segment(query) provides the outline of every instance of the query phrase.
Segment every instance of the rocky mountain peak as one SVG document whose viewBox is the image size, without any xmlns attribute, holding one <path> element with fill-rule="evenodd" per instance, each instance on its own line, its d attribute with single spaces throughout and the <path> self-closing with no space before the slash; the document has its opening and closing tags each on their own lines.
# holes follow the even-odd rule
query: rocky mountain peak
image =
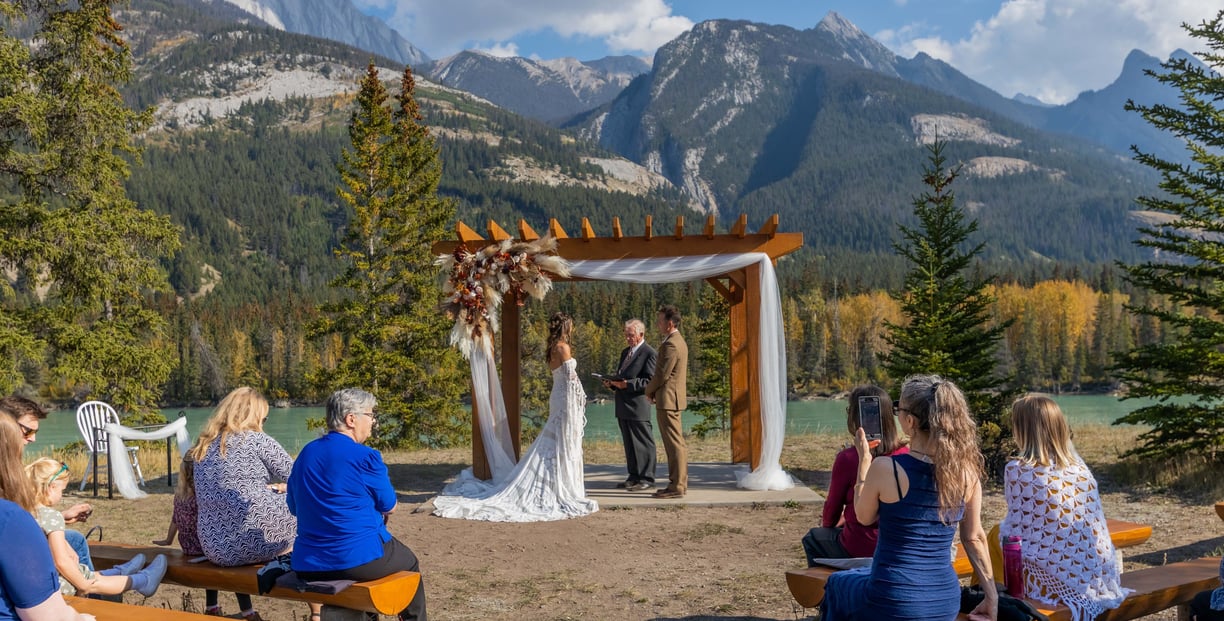
<svg viewBox="0 0 1224 621">
<path fill-rule="evenodd" d="M 377 18 L 363 14 L 348 0 L 225 0 L 230 4 L 244 10 L 270 26 L 288 32 L 310 35 L 341 42 L 405 64 L 415 65 L 428 61 L 429 57 L 385 23 Z"/>
<path fill-rule="evenodd" d="M 836 12 L 830 11 L 814 29 L 831 37 L 841 49 L 843 58 L 872 70 L 896 77 L 898 73 L 896 68 L 899 58 L 885 46 L 864 32 L 851 22 Z"/>
</svg>

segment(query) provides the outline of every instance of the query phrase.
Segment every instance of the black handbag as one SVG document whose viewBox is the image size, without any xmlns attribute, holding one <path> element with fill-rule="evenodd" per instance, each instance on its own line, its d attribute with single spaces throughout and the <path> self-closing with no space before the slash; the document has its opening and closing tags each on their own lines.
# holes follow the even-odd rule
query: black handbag
<svg viewBox="0 0 1224 621">
<path fill-rule="evenodd" d="M 998 621 L 1049 621 L 1048 617 L 1042 614 L 1030 605 L 1027 601 L 1015 598 L 1006 593 L 1003 586 L 996 584 L 999 599 L 998 614 Z M 985 598 L 984 592 L 980 585 L 975 585 L 961 588 L 961 602 L 960 611 L 966 614 L 973 611 Z"/>
</svg>

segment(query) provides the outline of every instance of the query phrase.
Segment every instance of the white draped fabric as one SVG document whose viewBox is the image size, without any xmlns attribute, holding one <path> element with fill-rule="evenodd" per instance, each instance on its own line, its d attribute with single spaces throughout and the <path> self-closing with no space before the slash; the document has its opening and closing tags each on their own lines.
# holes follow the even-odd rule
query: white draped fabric
<svg viewBox="0 0 1224 621">
<path fill-rule="evenodd" d="M 491 341 L 486 339 L 472 348 L 471 356 L 469 360 L 473 382 L 473 402 L 477 412 L 483 445 L 492 475 L 492 480 L 495 484 L 500 483 L 506 478 L 516 465 L 509 424 L 499 378 L 495 362 L 491 352 Z M 464 473 L 471 475 L 469 468 Z"/>
<path fill-rule="evenodd" d="M 755 264 L 760 265 L 760 319 L 757 342 L 759 350 L 759 394 L 762 416 L 762 453 L 758 468 L 749 472 L 746 468 L 737 473 L 737 486 L 754 490 L 784 490 L 794 486 L 794 480 L 779 467 L 785 428 L 786 376 L 785 345 L 782 327 L 779 292 L 771 258 L 763 252 L 640 259 L 582 260 L 569 262 L 572 276 L 609 281 L 651 284 L 689 281 L 717 276 Z M 494 481 L 504 478 L 514 466 L 513 460 L 495 459 L 488 447 L 511 447 L 503 397 L 491 357 L 486 351 L 478 369 L 476 347 L 471 360 L 475 391 L 488 393 L 473 395 L 480 413 L 481 435 L 488 454 Z M 487 422 L 483 412 L 490 412 Z M 508 457 L 512 452 L 502 449 Z"/>
<path fill-rule="evenodd" d="M 178 445 L 180 455 L 184 455 L 191 447 L 189 435 L 186 429 L 187 418 L 179 418 L 159 429 L 146 432 L 133 429 L 114 423 L 104 426 L 109 437 L 108 458 L 114 484 L 124 498 L 139 499 L 148 495 L 140 489 L 126 451 L 123 440 L 159 440 L 174 436 Z"/>
</svg>

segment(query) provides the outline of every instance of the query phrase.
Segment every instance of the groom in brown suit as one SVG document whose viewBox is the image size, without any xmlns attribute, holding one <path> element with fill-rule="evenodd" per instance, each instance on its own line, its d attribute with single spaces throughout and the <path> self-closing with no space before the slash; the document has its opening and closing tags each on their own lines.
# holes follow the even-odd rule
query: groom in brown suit
<svg viewBox="0 0 1224 621">
<path fill-rule="evenodd" d="M 656 326 L 663 338 L 659 347 L 655 374 L 644 390 L 649 401 L 655 404 L 660 431 L 668 463 L 669 486 L 655 493 L 654 497 L 667 499 L 682 498 L 687 490 L 687 451 L 681 420 L 681 413 L 687 406 L 687 346 L 679 331 L 680 314 L 676 306 L 666 305 L 658 309 Z"/>
</svg>

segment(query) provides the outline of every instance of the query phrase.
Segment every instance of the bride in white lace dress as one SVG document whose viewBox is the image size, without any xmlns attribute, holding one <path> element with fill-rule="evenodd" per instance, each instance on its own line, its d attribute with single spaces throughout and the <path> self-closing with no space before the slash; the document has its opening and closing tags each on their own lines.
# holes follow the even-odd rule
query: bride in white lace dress
<svg viewBox="0 0 1224 621">
<path fill-rule="evenodd" d="M 584 480 L 582 442 L 585 424 L 586 396 L 576 372 L 576 361 L 572 358 L 569 341 L 573 325 L 572 319 L 563 313 L 555 313 L 549 322 L 548 363 L 552 370 L 553 386 L 549 403 L 549 416 L 540 434 L 501 485 L 469 479 L 452 483 L 435 501 L 434 514 L 444 517 L 506 522 L 527 522 L 559 520 L 587 515 L 598 510 L 597 501 L 586 498 Z"/>
</svg>

